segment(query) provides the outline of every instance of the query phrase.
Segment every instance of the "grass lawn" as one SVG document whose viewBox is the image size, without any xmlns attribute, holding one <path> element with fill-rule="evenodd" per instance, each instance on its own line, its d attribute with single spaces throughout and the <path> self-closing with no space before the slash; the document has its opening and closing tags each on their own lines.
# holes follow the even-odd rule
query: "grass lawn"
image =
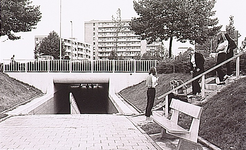
<svg viewBox="0 0 246 150">
<path fill-rule="evenodd" d="M 225 88 L 219 93 L 211 98 L 208 103 L 204 104 L 203 109 L 200 126 L 199 135 L 210 142 L 224 150 L 241 150 L 246 149 L 246 85 L 246 78 L 242 78 L 230 85 Z M 145 81 L 138 84 L 127 88 L 121 91 L 120 94 L 134 105 L 144 112 L 146 105 L 146 92 Z M 188 74 L 163 74 L 159 75 L 159 84 L 157 87 L 157 91 L 156 93 L 157 97 L 161 95 L 170 90 L 169 81 L 173 79 L 181 79 L 184 81 L 186 81 L 192 77 Z M 160 131 L 160 127 L 155 124 L 148 124 L 141 127 L 149 134 L 156 133 Z M 182 120 L 185 125 L 190 120 L 183 116 Z M 156 99 L 154 104 L 158 104 L 161 100 Z"/>
</svg>

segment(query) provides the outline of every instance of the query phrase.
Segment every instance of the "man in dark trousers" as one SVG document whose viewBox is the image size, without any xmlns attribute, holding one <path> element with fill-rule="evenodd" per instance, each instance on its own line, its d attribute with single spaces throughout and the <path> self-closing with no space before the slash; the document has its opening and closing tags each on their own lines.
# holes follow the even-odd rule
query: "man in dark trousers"
<svg viewBox="0 0 246 150">
<path fill-rule="evenodd" d="M 238 48 L 237 47 L 236 43 L 232 39 L 228 34 L 229 33 L 225 33 L 225 38 L 226 38 L 228 42 L 228 46 L 226 54 L 226 59 L 229 59 L 234 56 L 234 49 Z M 226 65 L 227 69 L 227 74 L 226 78 L 232 75 L 231 65 L 229 61 Z"/>
<path fill-rule="evenodd" d="M 205 62 L 203 55 L 201 53 L 195 52 L 195 50 L 190 47 L 189 49 L 188 47 L 188 51 L 190 54 L 190 70 L 193 76 L 193 78 L 197 76 L 203 72 L 204 72 L 204 60 Z M 200 95 L 201 93 L 201 88 L 199 83 L 199 79 L 192 81 L 192 94 L 195 95 Z"/>
</svg>

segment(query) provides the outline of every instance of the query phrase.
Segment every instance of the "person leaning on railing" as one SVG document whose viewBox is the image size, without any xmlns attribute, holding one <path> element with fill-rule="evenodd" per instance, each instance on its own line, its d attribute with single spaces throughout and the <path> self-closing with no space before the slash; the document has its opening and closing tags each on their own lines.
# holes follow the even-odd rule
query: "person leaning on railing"
<svg viewBox="0 0 246 150">
<path fill-rule="evenodd" d="M 226 32 L 225 35 L 226 40 L 227 38 L 228 44 L 228 45 L 226 53 L 226 59 L 229 59 L 233 57 L 234 55 L 234 51 L 237 47 L 236 43 L 231 38 Z M 229 62 L 226 64 L 227 72 L 226 78 L 233 75 L 232 72 L 230 64 L 230 62 Z"/>
<path fill-rule="evenodd" d="M 228 41 L 225 36 L 224 33 L 220 33 L 218 36 L 218 46 L 216 50 L 216 51 L 218 54 L 217 58 L 217 62 L 216 65 L 220 64 L 221 63 L 227 59 L 226 53 L 227 51 L 228 45 Z M 227 77 L 225 72 L 222 70 L 222 66 L 221 66 L 216 69 L 217 73 L 217 74 L 219 78 L 220 83 L 217 84 L 220 85 L 225 84 L 224 80 L 225 81 Z"/>
</svg>

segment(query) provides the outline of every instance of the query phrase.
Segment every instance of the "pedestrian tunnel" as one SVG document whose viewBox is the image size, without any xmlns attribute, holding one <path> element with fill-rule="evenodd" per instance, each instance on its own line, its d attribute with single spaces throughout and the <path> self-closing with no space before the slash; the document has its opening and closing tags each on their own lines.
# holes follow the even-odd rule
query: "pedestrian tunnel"
<svg viewBox="0 0 246 150">
<path fill-rule="evenodd" d="M 84 114 L 111 114 L 116 113 L 118 112 L 116 108 L 113 104 L 109 97 L 109 84 L 107 83 L 95 83 L 97 82 L 89 83 L 83 82 L 81 83 L 55 83 L 54 86 L 57 90 L 54 95 L 54 100 L 57 104 L 57 113 L 60 114 L 79 114 L 77 113 Z"/>
<path fill-rule="evenodd" d="M 39 89 L 45 94 L 40 97 L 35 98 L 31 101 L 9 112 L 10 115 L 26 114 L 30 114 L 34 115 L 39 114 L 69 114 L 74 113 L 73 108 L 82 114 L 112 114 L 116 113 L 123 114 L 129 114 L 136 113 L 133 108 L 126 103 L 116 93 L 125 88 L 133 85 L 138 83 L 142 81 L 146 78 L 146 73 L 141 74 L 141 73 L 132 74 L 126 73 L 25 73 L 27 74 L 19 73 L 9 73 L 10 76 L 21 81 L 34 86 Z M 70 105 L 75 104 L 77 105 Z"/>
</svg>

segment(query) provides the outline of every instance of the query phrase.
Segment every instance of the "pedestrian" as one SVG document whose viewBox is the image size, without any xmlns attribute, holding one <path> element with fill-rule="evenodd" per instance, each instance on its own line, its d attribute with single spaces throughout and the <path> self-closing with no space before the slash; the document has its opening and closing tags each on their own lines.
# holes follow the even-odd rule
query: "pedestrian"
<svg viewBox="0 0 246 150">
<path fill-rule="evenodd" d="M 236 44 L 228 34 L 229 33 L 225 33 L 225 38 L 226 38 L 228 42 L 228 46 L 226 54 L 226 59 L 229 59 L 233 57 L 234 55 L 234 49 L 238 47 L 237 46 Z M 229 61 L 226 65 L 227 70 L 227 74 L 225 78 L 227 78 L 233 75 L 232 72 L 231 68 L 231 64 Z"/>
<path fill-rule="evenodd" d="M 193 78 L 199 75 L 203 72 L 204 72 L 204 62 L 205 60 L 202 54 L 197 52 L 192 48 L 190 48 L 192 47 L 188 48 L 188 52 L 190 53 L 190 71 L 191 73 Z M 193 81 L 192 82 L 192 94 L 195 95 L 200 96 L 201 94 L 201 88 L 199 82 L 199 78 Z"/>
<path fill-rule="evenodd" d="M 217 61 L 216 65 L 217 65 L 221 63 L 227 59 L 226 52 L 227 52 L 228 44 L 228 40 L 226 38 L 224 33 L 222 31 L 218 36 L 218 45 L 216 51 L 218 55 L 217 56 Z M 225 80 L 227 79 L 226 73 L 222 70 L 223 66 L 221 66 L 216 69 L 218 77 L 219 77 L 219 81 L 221 81 L 217 84 L 220 85 L 225 84 Z"/>
<path fill-rule="evenodd" d="M 14 54 L 11 58 L 11 63 L 15 63 L 15 56 Z"/>
<path fill-rule="evenodd" d="M 147 104 L 145 113 L 146 119 L 147 121 L 151 121 L 150 115 L 152 115 L 152 110 L 154 102 L 156 92 L 155 87 L 157 86 L 157 82 L 158 78 L 156 77 L 157 73 L 156 72 L 156 68 L 154 67 L 152 67 L 149 72 L 149 74 L 146 80 L 146 85 L 148 89 L 147 90 Z"/>
</svg>

